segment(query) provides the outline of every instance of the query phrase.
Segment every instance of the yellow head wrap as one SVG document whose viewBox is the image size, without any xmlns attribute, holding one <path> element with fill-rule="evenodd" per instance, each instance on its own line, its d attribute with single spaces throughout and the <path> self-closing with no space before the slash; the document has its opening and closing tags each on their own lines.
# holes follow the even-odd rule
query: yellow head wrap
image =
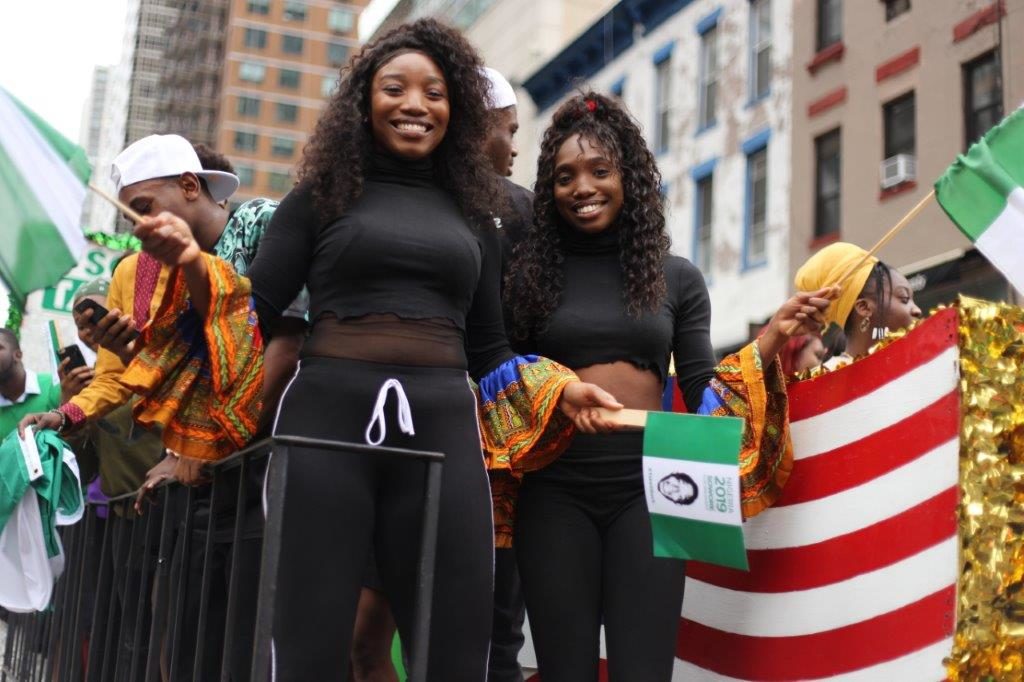
<svg viewBox="0 0 1024 682">
<path fill-rule="evenodd" d="M 838 241 L 822 249 L 811 257 L 796 273 L 795 284 L 799 291 L 815 291 L 835 284 L 868 253 L 857 245 Z M 843 328 L 856 303 L 872 270 L 879 260 L 872 256 L 862 263 L 857 269 L 845 282 L 839 296 L 829 307 L 825 314 L 828 323 L 834 322 Z"/>
</svg>

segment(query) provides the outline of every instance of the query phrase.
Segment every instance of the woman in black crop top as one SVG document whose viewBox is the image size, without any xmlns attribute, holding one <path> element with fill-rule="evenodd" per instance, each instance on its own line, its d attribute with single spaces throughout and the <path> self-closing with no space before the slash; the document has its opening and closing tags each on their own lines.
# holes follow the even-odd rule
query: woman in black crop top
<svg viewBox="0 0 1024 682">
<path fill-rule="evenodd" d="M 507 345 L 500 301 L 500 246 L 491 215 L 497 196 L 497 180 L 483 154 L 487 86 L 478 56 L 458 33 L 430 19 L 400 27 L 366 48 L 351 61 L 305 150 L 297 187 L 281 202 L 249 273 L 261 329 L 268 329 L 304 285 L 308 286 L 313 327 L 296 374 L 281 400 L 275 433 L 443 452 L 444 461 L 427 679 L 443 682 L 481 682 L 485 677 L 492 613 L 493 524 L 480 438 L 491 466 L 529 468 L 545 463 L 563 450 L 572 426 L 593 404 L 620 407 L 610 395 L 549 360 L 516 356 Z M 410 643 L 422 509 L 423 467 L 408 463 L 293 447 L 289 456 L 273 629 L 275 680 L 335 680 L 346 672 L 358 596 L 371 551 L 405 643 Z M 150 229 L 146 246 L 184 269 L 193 305 L 207 317 L 219 315 L 217 292 L 205 270 L 209 261 L 189 247 L 154 246 L 165 227 Z M 469 378 L 479 383 L 480 421 Z"/>
<path fill-rule="evenodd" d="M 627 407 L 659 411 L 671 354 L 675 357 L 677 379 L 690 412 L 737 413 L 751 421 L 763 418 L 725 404 L 726 390 L 744 396 L 742 383 L 726 387 L 729 377 L 716 369 L 709 333 L 710 303 L 702 275 L 689 261 L 670 254 L 660 194 L 660 174 L 637 125 L 616 102 L 593 93 L 570 100 L 557 111 L 541 145 L 533 222 L 515 249 L 505 289 L 506 319 L 517 350 L 548 356 L 616 395 Z M 642 433 L 590 434 L 605 423 L 592 414 L 567 450 L 549 466 L 525 475 L 518 491 L 514 541 L 540 672 L 545 682 L 597 681 L 599 628 L 605 625 L 610 681 L 661 682 L 671 680 L 683 592 L 684 562 L 654 557 L 641 473 Z M 773 359 L 789 333 L 814 332 L 827 301 L 815 295 L 796 295 L 778 311 L 764 336 L 748 352 L 779 376 L 751 376 L 762 386 L 783 386 Z M 762 476 L 761 486 L 743 504 L 747 513 L 772 497 L 770 476 Z M 757 446 L 767 462 L 785 441 Z M 747 478 L 755 479 L 764 472 L 751 471 Z"/>
</svg>

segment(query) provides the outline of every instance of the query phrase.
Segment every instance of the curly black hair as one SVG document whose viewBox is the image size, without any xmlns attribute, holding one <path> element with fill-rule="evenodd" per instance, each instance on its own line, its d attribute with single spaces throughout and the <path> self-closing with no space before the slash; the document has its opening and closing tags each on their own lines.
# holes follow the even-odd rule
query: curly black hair
<svg viewBox="0 0 1024 682">
<path fill-rule="evenodd" d="M 506 284 L 505 308 L 508 315 L 513 339 L 522 340 L 543 329 L 559 304 L 564 282 L 561 230 L 572 228 L 564 223 L 554 203 L 555 159 L 562 144 L 578 135 L 602 149 L 615 164 L 623 186 L 624 201 L 618 218 L 620 261 L 624 286 L 623 301 L 629 314 L 637 318 L 647 311 L 656 311 L 666 296 L 664 260 L 671 246 L 666 230 L 661 190 L 661 175 L 637 123 L 617 101 L 591 91 L 573 97 L 556 111 L 542 141 L 535 187 L 534 220 L 516 245 Z"/>
<path fill-rule="evenodd" d="M 365 47 L 341 70 L 339 86 L 331 97 L 306 146 L 298 170 L 298 179 L 311 189 L 315 207 L 324 223 L 339 215 L 361 194 L 365 170 L 373 144 L 370 116 L 371 86 L 375 73 L 394 57 L 409 52 L 422 52 L 439 67 L 446 81 L 450 108 L 450 119 L 444 139 L 433 155 L 436 176 L 441 186 L 452 194 L 466 217 L 480 225 L 494 208 L 495 197 L 503 196 L 498 180 L 483 152 L 489 122 L 487 102 L 489 84 L 482 72 L 482 61 L 473 47 L 454 29 L 429 18 L 400 26 Z"/>
</svg>

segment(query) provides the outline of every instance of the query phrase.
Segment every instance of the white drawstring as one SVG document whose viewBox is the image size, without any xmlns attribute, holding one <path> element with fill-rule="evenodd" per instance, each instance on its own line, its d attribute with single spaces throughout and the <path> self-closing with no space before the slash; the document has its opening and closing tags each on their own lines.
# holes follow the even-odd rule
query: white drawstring
<svg viewBox="0 0 1024 682">
<path fill-rule="evenodd" d="M 365 432 L 365 441 L 371 445 L 379 445 L 384 441 L 386 434 L 386 421 L 384 410 L 389 390 L 394 389 L 398 400 L 398 421 L 400 430 L 404 433 L 411 436 L 415 434 L 412 418 L 410 405 L 401 382 L 393 378 L 385 381 L 379 390 L 377 400 L 372 417 Z M 372 435 L 376 425 L 379 430 L 379 437 L 374 439 Z"/>
</svg>

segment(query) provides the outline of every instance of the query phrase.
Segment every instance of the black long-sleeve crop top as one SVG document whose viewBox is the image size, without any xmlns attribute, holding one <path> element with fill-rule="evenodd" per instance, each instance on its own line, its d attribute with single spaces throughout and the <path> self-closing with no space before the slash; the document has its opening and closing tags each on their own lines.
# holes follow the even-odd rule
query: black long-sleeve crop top
<svg viewBox="0 0 1024 682">
<path fill-rule="evenodd" d="M 406 161 L 375 152 L 365 172 L 362 192 L 340 218 L 324 223 L 318 217 L 309 187 L 299 185 L 283 199 L 273 218 L 249 272 L 257 312 L 262 328 L 270 328 L 305 284 L 310 294 L 310 313 L 314 326 L 324 318 L 346 319 L 388 314 L 400 320 L 449 322 L 464 337 L 466 366 L 476 379 L 514 356 L 506 339 L 500 302 L 501 249 L 496 229 L 488 223 L 475 229 L 467 222 L 452 196 L 435 183 L 431 160 Z"/>
<path fill-rule="evenodd" d="M 714 375 L 715 358 L 710 340 L 710 301 L 702 273 L 686 259 L 668 255 L 664 261 L 667 295 L 656 313 L 648 312 L 637 318 L 630 315 L 625 308 L 617 233 L 611 231 L 591 236 L 564 229 L 561 242 L 564 253 L 564 284 L 559 305 L 550 318 L 546 327 L 517 350 L 544 355 L 573 369 L 624 360 L 640 368 L 655 371 L 663 380 L 667 377 L 670 353 L 674 355 L 677 379 L 688 409 L 694 413 L 701 402 L 703 392 Z"/>
</svg>

